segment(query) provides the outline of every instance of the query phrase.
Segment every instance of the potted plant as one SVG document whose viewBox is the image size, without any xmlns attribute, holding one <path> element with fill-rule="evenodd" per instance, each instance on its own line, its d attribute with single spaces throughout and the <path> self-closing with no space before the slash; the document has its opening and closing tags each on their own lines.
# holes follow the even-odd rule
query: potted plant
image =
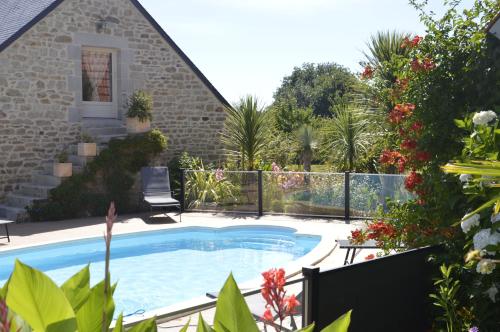
<svg viewBox="0 0 500 332">
<path fill-rule="evenodd" d="M 59 177 L 68 177 L 72 176 L 72 163 L 68 162 L 68 154 L 65 150 L 58 155 L 56 156 L 57 160 L 54 164 L 53 168 L 53 172 L 54 176 Z"/>
<path fill-rule="evenodd" d="M 132 134 L 148 132 L 151 127 L 150 122 L 152 119 L 152 115 L 153 101 L 151 96 L 144 91 L 138 90 L 129 98 L 127 105 L 128 107 L 126 123 L 127 125 L 127 131 Z"/>
<path fill-rule="evenodd" d="M 91 157 L 93 157 L 97 155 L 97 145 L 94 141 L 92 137 L 86 134 L 82 134 L 80 137 L 80 143 L 78 143 L 78 156 Z"/>
</svg>

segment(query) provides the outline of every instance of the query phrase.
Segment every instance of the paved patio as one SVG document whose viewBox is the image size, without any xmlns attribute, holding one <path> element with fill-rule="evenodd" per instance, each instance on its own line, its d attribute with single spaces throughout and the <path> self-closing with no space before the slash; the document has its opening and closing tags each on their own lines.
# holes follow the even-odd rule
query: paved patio
<svg viewBox="0 0 500 332">
<path fill-rule="evenodd" d="M 337 267 L 343 265 L 345 251 L 336 245 L 335 239 L 346 239 L 352 230 L 361 225 L 359 221 L 347 224 L 342 220 L 267 215 L 259 218 L 252 215 L 232 215 L 201 213 L 183 213 L 181 224 L 176 213 L 170 213 L 166 215 L 156 215 L 150 219 L 149 214 L 119 216 L 118 221 L 114 226 L 113 233 L 117 234 L 174 228 L 185 226 L 202 226 L 221 227 L 235 225 L 250 225 L 254 224 L 287 226 L 297 228 L 299 232 L 328 235 L 328 248 L 323 245 L 322 252 L 314 257 L 315 262 L 309 262 L 308 266 L 314 263 L 322 269 Z M 92 237 L 101 236 L 104 231 L 104 217 L 53 222 L 11 224 L 9 228 L 11 235 L 11 244 L 0 240 L 0 251 L 42 244 Z M 187 331 L 195 331 L 195 326 L 197 322 L 197 314 L 172 320 L 165 323 L 159 324 L 159 331 L 178 331 L 190 318 L 192 327 Z M 377 252 L 374 250 L 363 250 L 358 252 L 354 262 L 363 261 L 367 255 Z M 203 316 L 206 321 L 212 323 L 215 309 L 203 310 Z M 296 266 L 296 270 L 300 271 L 300 266 Z M 142 318 L 138 316 L 133 320 Z"/>
</svg>

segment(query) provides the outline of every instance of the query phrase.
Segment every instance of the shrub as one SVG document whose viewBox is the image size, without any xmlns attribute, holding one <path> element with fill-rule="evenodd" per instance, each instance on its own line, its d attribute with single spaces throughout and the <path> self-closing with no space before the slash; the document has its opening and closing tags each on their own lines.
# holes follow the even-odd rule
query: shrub
<svg viewBox="0 0 500 332">
<path fill-rule="evenodd" d="M 138 173 L 142 167 L 147 166 L 153 158 L 166 149 L 167 145 L 167 139 L 158 129 L 142 135 L 130 136 L 122 140 L 114 140 L 110 141 L 108 148 L 103 150 L 97 157 L 86 166 L 81 174 L 76 174 L 63 182 L 57 187 L 51 190 L 47 200 L 35 201 L 32 206 L 27 209 L 31 219 L 35 221 L 54 220 L 60 220 L 79 217 L 101 215 L 106 208 L 104 202 L 115 201 L 121 212 L 137 209 L 137 204 L 131 204 L 130 191 L 134 183 L 134 175 Z"/>
<path fill-rule="evenodd" d="M 143 91 L 138 90 L 130 97 L 127 105 L 128 107 L 127 117 L 130 118 L 135 118 L 135 117 L 139 119 L 139 121 L 144 122 L 148 120 L 152 120 L 152 115 L 153 103 L 152 96 Z"/>
</svg>

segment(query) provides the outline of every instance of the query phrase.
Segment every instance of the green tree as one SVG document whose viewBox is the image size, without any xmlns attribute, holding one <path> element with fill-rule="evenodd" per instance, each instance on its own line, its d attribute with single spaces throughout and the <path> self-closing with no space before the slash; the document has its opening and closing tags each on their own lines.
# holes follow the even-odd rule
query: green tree
<svg viewBox="0 0 500 332">
<path fill-rule="evenodd" d="M 410 38 L 410 34 L 396 31 L 386 31 L 384 32 L 380 31 L 371 36 L 369 41 L 366 45 L 369 51 L 363 52 L 367 62 L 372 68 L 376 68 L 378 73 L 382 79 L 386 81 L 388 85 L 392 85 L 396 81 L 395 71 L 396 69 L 393 64 L 394 57 L 408 57 L 409 49 L 405 47 L 401 47 L 405 39 L 406 38 Z"/>
<path fill-rule="evenodd" d="M 311 108 L 316 116 L 331 116 L 330 109 L 337 99 L 351 94 L 358 93 L 361 89 L 359 80 L 346 68 L 334 63 L 326 63 L 318 64 L 306 63 L 299 67 L 295 67 L 291 75 L 284 78 L 282 84 L 277 90 L 274 95 L 276 105 L 280 103 L 290 103 L 293 107 L 290 109 L 306 109 Z"/>
<path fill-rule="evenodd" d="M 266 134 L 267 128 L 267 115 L 264 111 L 264 107 L 260 106 L 257 98 L 249 95 L 240 100 L 238 104 L 233 107 L 226 108 L 227 116 L 222 135 L 222 140 L 230 157 L 240 160 L 242 167 L 250 170 L 254 169 L 256 161 L 263 151 L 266 144 L 267 138 Z"/>
<path fill-rule="evenodd" d="M 364 157 L 372 143 L 374 135 L 370 129 L 370 122 L 366 113 L 355 105 L 342 104 L 335 107 L 335 115 L 324 130 L 325 146 L 331 151 L 334 162 L 338 169 L 351 171 L 355 170 L 356 166 Z"/>
<path fill-rule="evenodd" d="M 313 155 L 313 153 L 317 143 L 314 130 L 312 126 L 308 125 L 303 125 L 298 129 L 297 133 L 297 137 L 301 153 L 301 156 L 305 172 L 311 172 L 311 166 Z"/>
</svg>

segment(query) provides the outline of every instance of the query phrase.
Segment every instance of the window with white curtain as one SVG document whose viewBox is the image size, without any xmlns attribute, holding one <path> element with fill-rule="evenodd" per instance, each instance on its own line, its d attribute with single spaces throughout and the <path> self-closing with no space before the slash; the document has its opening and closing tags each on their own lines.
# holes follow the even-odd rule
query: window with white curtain
<svg viewBox="0 0 500 332">
<path fill-rule="evenodd" d="M 82 49 L 82 93 L 84 102 L 89 102 L 112 103 L 114 98 L 113 93 L 113 54 L 110 50 L 98 49 L 89 49 Z"/>
</svg>

